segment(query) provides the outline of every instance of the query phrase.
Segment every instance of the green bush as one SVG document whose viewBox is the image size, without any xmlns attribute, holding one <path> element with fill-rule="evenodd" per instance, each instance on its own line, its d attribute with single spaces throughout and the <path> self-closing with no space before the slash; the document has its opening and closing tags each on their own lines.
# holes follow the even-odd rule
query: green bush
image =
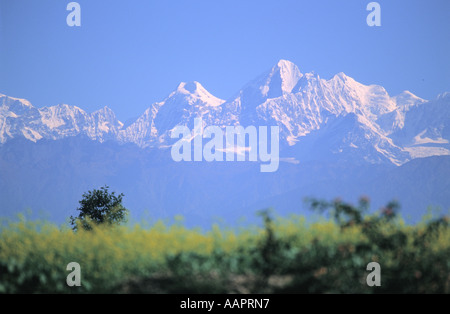
<svg viewBox="0 0 450 314">
<path fill-rule="evenodd" d="M 94 189 L 83 194 L 82 199 L 79 201 L 80 207 L 76 209 L 80 212 L 77 218 L 72 216 L 71 215 L 70 220 L 73 230 L 77 230 L 80 226 L 86 230 L 91 230 L 93 225 L 104 224 L 116 225 L 125 222 L 128 211 L 122 204 L 123 194 L 116 195 L 115 192 L 108 192 L 109 186 L 105 186 L 98 189 Z"/>
</svg>

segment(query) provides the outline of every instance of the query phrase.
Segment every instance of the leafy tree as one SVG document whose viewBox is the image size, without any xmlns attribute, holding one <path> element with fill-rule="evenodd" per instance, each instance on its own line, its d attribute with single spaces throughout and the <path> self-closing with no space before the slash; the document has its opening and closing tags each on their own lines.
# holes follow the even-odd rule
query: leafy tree
<svg viewBox="0 0 450 314">
<path fill-rule="evenodd" d="M 108 192 L 109 186 L 105 186 L 98 189 L 94 189 L 83 194 L 82 199 L 79 201 L 80 207 L 76 209 L 80 212 L 78 217 L 70 217 L 71 224 L 75 232 L 80 226 L 86 230 L 91 230 L 93 225 L 106 224 L 114 225 L 126 221 L 126 217 L 128 210 L 122 205 L 123 193 L 116 195 L 115 192 Z"/>
</svg>

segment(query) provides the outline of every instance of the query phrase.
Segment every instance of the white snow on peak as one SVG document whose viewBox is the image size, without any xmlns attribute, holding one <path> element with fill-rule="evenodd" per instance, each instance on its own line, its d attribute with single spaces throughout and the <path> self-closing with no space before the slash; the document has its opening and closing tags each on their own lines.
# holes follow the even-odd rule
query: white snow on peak
<svg viewBox="0 0 450 314">
<path fill-rule="evenodd" d="M 331 78 L 328 82 L 332 82 L 336 85 L 339 86 L 343 86 L 347 87 L 351 89 L 356 89 L 356 90 L 369 87 L 365 85 L 358 82 L 351 77 L 342 72 L 339 72 Z"/>
<path fill-rule="evenodd" d="M 437 99 L 444 99 L 449 98 L 450 100 L 450 92 L 446 92 L 439 94 L 437 97 Z"/>
<path fill-rule="evenodd" d="M 177 90 L 178 92 L 186 94 L 193 94 L 197 92 L 197 90 L 201 85 L 201 84 L 195 81 L 191 82 L 182 82 L 178 85 Z"/>
<path fill-rule="evenodd" d="M 33 142 L 37 142 L 39 140 L 43 138 L 43 136 L 36 131 L 28 127 L 24 127 L 21 131 L 24 137 L 29 140 Z"/>
<path fill-rule="evenodd" d="M 278 63 L 278 67 L 280 68 L 280 76 L 282 80 L 282 90 L 289 93 L 291 92 L 298 82 L 298 81 L 303 75 L 295 64 L 289 61 L 284 60 L 280 60 Z"/>
<path fill-rule="evenodd" d="M 347 76 L 344 72 L 340 72 L 336 74 L 335 75 L 333 78 L 338 78 L 342 80 L 345 80 L 351 77 Z"/>
<path fill-rule="evenodd" d="M 418 98 L 417 96 L 412 93 L 408 90 L 406 90 L 404 91 L 397 96 L 401 96 L 399 95 L 404 96 L 406 97 L 407 96 Z"/>
<path fill-rule="evenodd" d="M 213 106 L 219 106 L 225 102 L 225 100 L 220 99 L 214 96 L 210 93 L 197 81 L 191 82 L 183 82 L 179 84 L 175 93 L 179 93 L 190 96 L 202 101 L 207 104 Z"/>
<path fill-rule="evenodd" d="M 113 113 L 113 111 L 107 106 L 105 106 L 100 109 L 94 112 L 95 113 Z"/>
<path fill-rule="evenodd" d="M 259 90 L 260 95 L 264 98 L 272 98 L 281 96 L 282 94 L 291 93 L 298 82 L 303 76 L 303 75 L 295 64 L 289 61 L 285 60 L 280 60 L 276 65 L 272 67 L 270 71 L 266 72 L 246 86 L 244 89 Z"/>
<path fill-rule="evenodd" d="M 424 158 L 434 156 L 446 156 L 450 155 L 450 150 L 447 149 L 443 147 L 434 147 L 421 146 L 417 147 L 405 147 L 404 150 L 410 153 L 412 159 L 419 158 Z"/>
<path fill-rule="evenodd" d="M 0 94 L 0 99 L 4 98 L 3 99 L 3 104 L 6 100 L 6 102 L 14 102 L 18 101 L 19 102 L 24 106 L 30 108 L 34 108 L 33 106 L 28 100 L 14 97 L 9 96 L 2 94 Z"/>
<path fill-rule="evenodd" d="M 393 97 L 393 99 L 398 107 L 401 109 L 407 109 L 412 106 L 416 105 L 424 102 L 427 101 L 413 94 L 409 91 L 406 90 L 401 93 Z"/>
<path fill-rule="evenodd" d="M 295 64 L 290 61 L 286 60 L 280 60 L 277 64 L 272 70 L 271 77 L 275 75 L 279 76 L 281 80 L 281 87 L 283 92 L 288 93 L 292 92 L 293 88 L 295 87 L 299 80 L 303 75 Z"/>
<path fill-rule="evenodd" d="M 59 128 L 65 125 L 70 121 L 77 126 L 78 118 L 86 115 L 85 111 L 78 107 L 65 104 L 60 104 L 53 106 L 40 108 L 39 111 L 41 115 L 41 120 L 44 125 L 51 129 Z"/>
<path fill-rule="evenodd" d="M 104 107 L 94 112 L 90 115 L 94 120 L 99 130 L 105 133 L 112 131 L 114 132 L 122 128 L 124 124 L 121 121 L 117 120 L 116 116 L 112 109 L 106 106 L 104 106 Z"/>
<path fill-rule="evenodd" d="M 279 60 L 276 66 L 277 67 L 282 70 L 283 73 L 300 73 L 300 71 L 296 64 L 288 60 L 280 59 L 282 60 Z"/>
</svg>

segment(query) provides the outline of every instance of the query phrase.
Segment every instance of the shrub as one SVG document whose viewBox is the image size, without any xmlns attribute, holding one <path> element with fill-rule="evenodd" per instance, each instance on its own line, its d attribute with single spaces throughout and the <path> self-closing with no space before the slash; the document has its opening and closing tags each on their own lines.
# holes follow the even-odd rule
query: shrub
<svg viewBox="0 0 450 314">
<path fill-rule="evenodd" d="M 91 230 L 93 224 L 110 224 L 108 225 L 119 224 L 125 221 L 128 210 L 122 205 L 123 194 L 116 195 L 115 192 L 108 192 L 109 186 L 105 186 L 98 189 L 94 189 L 83 194 L 82 198 L 79 202 L 80 206 L 77 210 L 80 212 L 78 217 L 71 216 L 70 219 L 73 230 L 77 230 L 80 226 L 86 230 Z"/>
</svg>

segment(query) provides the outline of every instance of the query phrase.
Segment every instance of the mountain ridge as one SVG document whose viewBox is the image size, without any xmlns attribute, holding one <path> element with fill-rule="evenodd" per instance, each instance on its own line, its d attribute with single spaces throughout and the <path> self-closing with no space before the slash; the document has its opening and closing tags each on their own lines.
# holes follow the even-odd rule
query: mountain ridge
<svg viewBox="0 0 450 314">
<path fill-rule="evenodd" d="M 450 93 L 443 93 L 436 100 L 427 101 L 407 91 L 391 97 L 382 86 L 362 84 L 341 72 L 327 80 L 314 73 L 302 73 L 295 64 L 287 60 L 280 60 L 277 64 L 247 84 L 227 101 L 213 96 L 198 82 L 181 82 L 163 101 L 153 103 L 133 122 L 124 127 L 124 123 L 118 120 L 113 111 L 106 106 L 92 113 L 88 113 L 76 106 L 66 104 L 37 108 L 26 100 L 0 94 L 0 146 L 15 137 L 22 137 L 35 142 L 45 138 L 55 140 L 83 134 L 96 141 L 114 140 L 120 143 L 133 143 L 141 147 L 166 147 L 171 145 L 170 132 L 176 125 L 186 125 L 192 129 L 194 118 L 201 117 L 205 125 L 217 125 L 223 128 L 229 125 L 278 125 L 280 129 L 280 142 L 283 147 L 295 146 L 302 138 L 324 127 L 330 118 L 337 118 L 352 114 L 356 115 L 357 123 L 352 130 L 353 141 L 342 141 L 336 151 L 358 147 L 357 143 L 367 142 L 371 147 L 364 158 L 371 162 L 386 161 L 398 165 L 419 157 L 442 155 L 450 155 L 448 127 L 445 121 L 428 117 L 439 111 L 448 112 L 450 101 Z M 417 144 L 425 134 L 428 140 L 426 148 Z M 421 119 L 431 124 L 425 126 Z M 426 108 L 429 103 L 434 109 Z"/>
<path fill-rule="evenodd" d="M 131 209 L 135 219 L 149 210 L 153 219 L 168 218 L 181 214 L 193 225 L 209 226 L 214 217 L 235 220 L 264 208 L 273 207 L 281 213 L 308 213 L 301 205 L 302 197 L 355 199 L 362 195 L 369 195 L 377 208 L 396 198 L 406 209 L 405 213 L 418 221 L 429 205 L 450 209 L 449 181 L 450 147 L 450 93 L 443 93 L 434 99 L 425 100 L 408 91 L 392 96 L 380 85 L 363 85 L 341 72 L 326 80 L 315 73 L 302 73 L 296 65 L 286 60 L 281 61 L 251 81 L 226 100 L 215 97 L 198 82 L 182 82 L 161 101 L 152 103 L 139 117 L 124 124 L 107 105 L 90 113 L 76 106 L 65 104 L 36 108 L 29 101 L 0 94 L 0 184 L 1 214 L 11 216 L 25 209 L 44 210 L 56 221 L 62 221 L 73 214 L 80 196 L 86 191 L 106 184 L 126 195 L 126 206 Z M 195 118 L 201 118 L 205 126 L 279 126 L 280 136 L 279 169 L 272 173 L 260 173 L 260 162 L 176 162 L 171 158 L 170 147 L 173 142 L 169 133 L 176 125 L 185 125 L 192 131 Z"/>
</svg>

